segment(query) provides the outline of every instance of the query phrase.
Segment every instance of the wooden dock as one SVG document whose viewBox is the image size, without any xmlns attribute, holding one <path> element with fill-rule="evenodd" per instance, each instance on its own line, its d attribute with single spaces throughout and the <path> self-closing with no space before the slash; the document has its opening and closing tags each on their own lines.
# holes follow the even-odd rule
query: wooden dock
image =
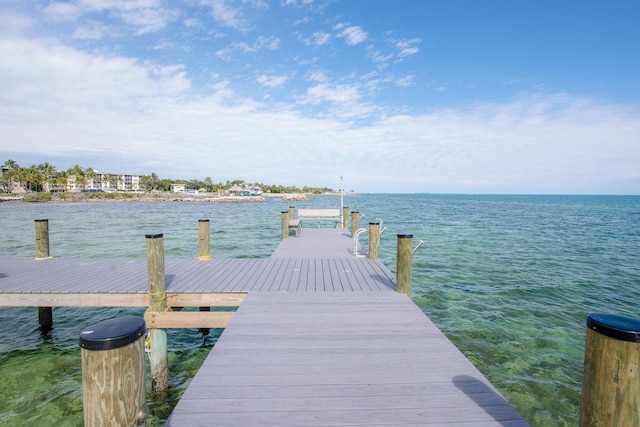
<svg viewBox="0 0 640 427">
<path fill-rule="evenodd" d="M 172 305 L 240 305 L 167 422 L 168 426 L 228 425 L 295 426 L 411 425 L 430 426 L 525 426 L 529 425 L 486 379 L 406 295 L 395 293 L 395 277 L 380 261 L 354 257 L 351 237 L 345 229 L 304 228 L 300 236 L 284 239 L 269 259 L 166 259 L 167 302 Z M 148 306 L 147 264 L 143 259 L 38 259 L 0 259 L 0 306 Z"/>
</svg>

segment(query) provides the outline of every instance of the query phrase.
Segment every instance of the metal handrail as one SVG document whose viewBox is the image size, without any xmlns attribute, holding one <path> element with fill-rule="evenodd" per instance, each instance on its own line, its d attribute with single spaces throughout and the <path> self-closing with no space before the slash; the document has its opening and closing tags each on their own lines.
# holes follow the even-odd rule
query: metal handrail
<svg viewBox="0 0 640 427">
<path fill-rule="evenodd" d="M 354 255 L 357 257 L 365 257 L 365 255 L 361 255 L 359 252 L 358 245 L 358 240 L 360 235 L 364 232 L 368 232 L 369 231 L 365 228 L 359 228 L 354 234 Z"/>
</svg>

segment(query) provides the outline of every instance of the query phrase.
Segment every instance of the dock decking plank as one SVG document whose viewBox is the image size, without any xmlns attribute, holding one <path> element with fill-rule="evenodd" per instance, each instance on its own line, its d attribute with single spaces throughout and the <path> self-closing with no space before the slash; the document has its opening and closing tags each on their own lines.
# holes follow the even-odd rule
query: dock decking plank
<svg viewBox="0 0 640 427">
<path fill-rule="evenodd" d="M 222 425 L 399 425 L 406 423 L 442 425 L 475 422 L 481 425 L 507 425 L 528 425 L 480 373 L 406 296 L 393 293 L 338 292 L 310 293 L 254 292 L 249 294 L 176 407 L 167 426 L 201 425 L 208 419 Z M 249 395 L 242 395 L 239 390 L 253 389 Z M 352 394 L 345 396 L 343 390 L 350 390 Z"/>
</svg>

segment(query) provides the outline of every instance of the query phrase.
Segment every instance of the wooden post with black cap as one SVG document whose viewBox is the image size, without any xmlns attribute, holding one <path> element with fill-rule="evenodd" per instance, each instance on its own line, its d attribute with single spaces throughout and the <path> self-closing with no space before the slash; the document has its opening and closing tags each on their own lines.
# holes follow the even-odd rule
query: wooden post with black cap
<svg viewBox="0 0 640 427">
<path fill-rule="evenodd" d="M 84 426 L 136 426 L 145 425 L 149 413 L 145 403 L 145 376 L 144 337 L 146 330 L 144 318 L 133 316 L 124 316 L 100 322 L 86 328 L 80 333 L 79 342 L 81 349 Z"/>
<path fill-rule="evenodd" d="M 586 339 L 580 427 L 593 427 L 600 426 L 615 427 L 640 426 L 640 320 L 613 314 L 592 313 L 588 315 Z"/>
</svg>

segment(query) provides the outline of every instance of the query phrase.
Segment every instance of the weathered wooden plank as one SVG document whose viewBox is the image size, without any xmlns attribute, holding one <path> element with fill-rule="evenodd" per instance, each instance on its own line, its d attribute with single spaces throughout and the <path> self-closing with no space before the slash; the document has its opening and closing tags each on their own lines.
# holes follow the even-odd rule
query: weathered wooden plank
<svg viewBox="0 0 640 427">
<path fill-rule="evenodd" d="M 144 317 L 147 328 L 226 328 L 236 312 L 192 312 L 182 311 L 176 312 L 172 311 L 160 312 L 154 312 L 146 311 Z"/>
<path fill-rule="evenodd" d="M 170 307 L 200 307 L 207 306 L 211 307 L 216 306 L 239 306 L 244 300 L 247 294 L 243 293 L 188 293 L 167 292 L 167 305 Z"/>
<path fill-rule="evenodd" d="M 4 293 L 0 293 L 0 306 L 11 307 L 25 306 L 40 307 L 144 307 L 148 306 L 148 294 L 144 293 L 131 293 L 127 294 L 107 293 Z"/>
</svg>

